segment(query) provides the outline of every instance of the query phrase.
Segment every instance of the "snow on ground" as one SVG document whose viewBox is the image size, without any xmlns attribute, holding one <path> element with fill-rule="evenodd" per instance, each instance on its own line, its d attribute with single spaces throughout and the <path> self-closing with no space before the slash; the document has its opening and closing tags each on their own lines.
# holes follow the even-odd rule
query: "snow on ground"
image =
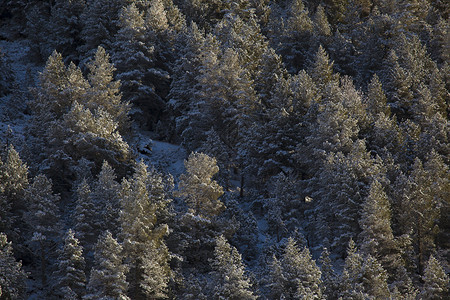
<svg viewBox="0 0 450 300">
<path fill-rule="evenodd" d="M 14 41 L 0 40 L 0 48 L 2 52 L 6 54 L 9 59 L 11 67 L 16 79 L 20 89 L 27 89 L 29 85 L 34 85 L 33 83 L 37 80 L 38 74 L 42 69 L 42 67 L 30 62 L 28 55 L 30 49 L 27 41 L 23 40 Z"/>
<path fill-rule="evenodd" d="M 14 41 L 0 40 L 0 51 L 5 54 L 6 59 L 15 79 L 11 93 L 6 96 L 0 98 L 0 136 L 4 136 L 10 127 L 16 140 L 23 140 L 24 130 L 28 122 L 29 116 L 25 114 L 26 104 L 30 97 L 29 88 L 35 86 L 39 73 L 43 67 L 30 61 L 28 55 L 29 47 L 26 41 L 22 40 Z M 20 148 L 21 145 L 15 145 Z"/>
<path fill-rule="evenodd" d="M 152 165 L 159 170 L 165 171 L 163 172 L 170 173 L 176 181 L 184 171 L 184 161 L 188 156 L 186 151 L 183 147 L 165 142 L 153 140 L 150 132 L 140 131 L 135 139 L 135 143 L 138 154 L 138 160 L 143 159 L 148 165 Z"/>
</svg>

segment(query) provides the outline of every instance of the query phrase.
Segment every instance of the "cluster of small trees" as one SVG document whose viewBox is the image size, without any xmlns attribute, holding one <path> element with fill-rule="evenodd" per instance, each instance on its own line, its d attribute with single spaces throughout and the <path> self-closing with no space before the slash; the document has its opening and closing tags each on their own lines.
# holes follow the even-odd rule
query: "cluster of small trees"
<svg viewBox="0 0 450 300">
<path fill-rule="evenodd" d="M 75 299 L 254 299 L 259 296 L 274 299 L 443 299 L 449 290 L 445 261 L 449 254 L 449 151 L 448 130 L 449 98 L 448 5 L 440 1 L 305 0 L 285 1 L 253 0 L 154 0 L 150 1 L 112 0 L 61 0 L 53 1 L 6 1 L 0 12 L 6 18 L 0 25 L 20 29 L 29 41 L 32 58 L 47 61 L 27 104 L 31 115 L 23 145 L 11 143 L 9 132 L 2 142 L 0 168 L 0 299 L 24 298 L 26 275 L 36 281 L 48 296 Z M 143 128 L 152 130 L 160 137 L 180 144 L 192 153 L 185 161 L 185 172 L 177 179 L 140 161 L 133 142 Z M 9 61 L 0 53 L 0 95 L 4 97 L 19 87 L 11 76 Z"/>
</svg>

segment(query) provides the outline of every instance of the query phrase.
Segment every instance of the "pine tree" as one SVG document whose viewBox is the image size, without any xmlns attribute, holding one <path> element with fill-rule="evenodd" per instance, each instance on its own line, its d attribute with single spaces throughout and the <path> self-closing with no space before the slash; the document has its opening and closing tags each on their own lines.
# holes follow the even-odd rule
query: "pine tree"
<svg viewBox="0 0 450 300">
<path fill-rule="evenodd" d="M 123 134 L 129 129 L 128 116 L 130 106 L 128 102 L 122 102 L 121 98 L 120 89 L 121 85 L 119 81 L 113 81 L 113 73 L 116 69 L 110 61 L 110 56 L 106 53 L 105 49 L 99 46 L 92 60 L 86 65 L 89 71 L 88 78 L 91 88 L 88 94 L 88 100 L 85 105 L 90 109 L 94 110 L 101 107 L 113 117 L 113 120 L 119 124 L 119 132 Z"/>
<path fill-rule="evenodd" d="M 359 236 L 361 240 L 361 252 L 370 255 L 378 260 L 379 262 L 387 272 L 389 281 L 402 289 L 407 283 L 409 279 L 405 277 L 405 268 L 406 264 L 402 255 L 405 250 L 406 245 L 402 245 L 402 241 L 410 237 L 404 236 L 399 239 L 394 237 L 391 225 L 392 216 L 390 206 L 390 202 L 380 182 L 376 179 L 371 183 L 369 193 L 362 206 L 362 210 L 361 217 L 359 221 L 362 231 Z"/>
<path fill-rule="evenodd" d="M 314 209 L 316 215 L 320 218 L 315 221 L 317 225 L 315 229 L 321 238 L 333 236 L 331 243 L 334 251 L 342 254 L 344 251 L 343 244 L 347 243 L 350 238 L 357 235 L 360 231 L 358 221 L 360 217 L 361 207 L 365 198 L 368 194 L 370 182 L 374 178 L 380 178 L 384 172 L 383 164 L 379 158 L 375 159 L 371 158 L 366 149 L 363 141 L 357 141 L 353 146 L 351 151 L 347 156 L 340 152 L 333 154 L 329 154 L 322 169 L 317 173 L 317 182 L 311 181 L 311 187 L 315 191 L 310 195 L 317 200 L 317 204 Z M 325 221 L 324 225 L 322 221 L 323 217 Z"/>
<path fill-rule="evenodd" d="M 0 299 L 21 299 L 25 297 L 26 287 L 26 283 L 27 275 L 22 269 L 22 263 L 17 261 L 13 255 L 13 251 L 11 243 L 7 241 L 7 237 L 4 233 L 0 233 Z"/>
<path fill-rule="evenodd" d="M 145 163 L 141 161 L 136 167 L 133 177 L 122 181 L 121 200 L 121 211 L 120 215 L 121 227 L 120 237 L 123 241 L 124 253 L 125 258 L 130 267 L 130 276 L 129 282 L 134 283 L 130 287 L 130 297 L 134 299 L 140 299 L 149 289 L 146 274 L 158 284 L 150 287 L 159 293 L 164 293 L 167 273 L 165 272 L 157 274 L 151 273 L 151 269 L 147 269 L 146 264 L 151 264 L 148 260 L 155 260 L 161 265 L 167 268 L 170 257 L 167 253 L 167 249 L 163 240 L 170 230 L 166 224 L 161 224 L 162 218 L 168 214 L 167 209 L 170 202 L 168 198 L 168 192 L 171 187 L 169 182 L 159 173 L 154 169 L 149 170 Z M 148 251 L 152 251 L 147 258 L 144 254 Z M 154 275 L 158 275 L 158 278 L 151 278 Z"/>
<path fill-rule="evenodd" d="M 208 156 L 202 153 L 191 153 L 189 157 L 185 162 L 186 173 L 181 175 L 180 178 L 178 195 L 184 198 L 189 206 L 194 212 L 194 213 L 204 217 L 209 218 L 216 216 L 223 210 L 224 206 L 219 197 L 223 195 L 223 190 L 212 177 L 219 171 L 215 159 Z"/>
<path fill-rule="evenodd" d="M 18 152 L 17 152 L 11 143 L 4 154 L 3 152 L 4 157 L 0 157 L 0 230 L 6 232 L 16 239 L 18 232 L 15 232 L 17 228 L 14 224 L 16 219 L 19 215 L 19 211 L 23 210 L 26 206 L 26 205 L 23 201 L 24 192 L 28 186 L 28 167 L 21 159 Z"/>
<path fill-rule="evenodd" d="M 385 116 L 390 116 L 390 109 L 387 103 L 387 99 L 385 94 L 381 83 L 376 73 L 372 78 L 368 86 L 367 96 L 368 108 L 367 106 L 368 111 L 372 116 L 376 116 L 380 113 L 384 113 Z"/>
<path fill-rule="evenodd" d="M 75 232 L 70 228 L 65 235 L 63 248 L 59 250 L 58 263 L 58 270 L 53 274 L 55 275 L 57 292 L 64 295 L 68 289 L 75 294 L 78 299 L 85 295 L 86 277 L 84 267 L 85 269 L 85 263 L 83 255 L 83 249 L 78 240 L 75 236 Z"/>
<path fill-rule="evenodd" d="M 65 57 L 67 61 L 78 61 L 78 54 L 76 51 L 77 47 L 81 44 L 81 35 L 82 25 L 81 16 L 85 7 L 85 0 L 57 0 L 51 9 L 50 25 L 50 34 L 49 39 L 53 49 L 55 49 Z"/>
<path fill-rule="evenodd" d="M 215 284 L 213 299 L 258 299 L 251 290 L 252 286 L 249 279 L 245 274 L 245 267 L 242 262 L 242 258 L 237 249 L 230 245 L 222 235 L 216 239 L 216 246 L 214 251 L 215 257 L 212 263 L 214 270 L 212 274 L 214 277 L 214 286 Z"/>
<path fill-rule="evenodd" d="M 321 271 L 321 277 L 323 284 L 323 293 L 326 299 L 334 299 L 338 298 L 339 286 L 338 277 L 333 268 L 331 260 L 329 256 L 330 254 L 327 248 L 325 246 L 320 257 Z"/>
<path fill-rule="evenodd" d="M 31 230 L 31 236 L 30 240 L 32 244 L 37 243 L 37 250 L 40 263 L 40 274 L 42 286 L 45 286 L 47 282 L 47 274 L 48 266 L 51 255 L 51 248 L 53 248 L 58 238 L 61 227 L 60 221 L 59 206 L 60 196 L 53 194 L 52 187 L 52 181 L 43 175 L 37 175 L 26 191 L 25 197 L 28 206 L 28 210 L 25 214 L 24 218 Z"/>
<path fill-rule="evenodd" d="M 424 274 L 422 277 L 424 284 L 420 296 L 426 299 L 445 299 L 447 294 L 449 281 L 449 276 L 445 272 L 442 266 L 438 260 L 432 255 L 431 255 L 429 259 L 425 268 Z"/>
<path fill-rule="evenodd" d="M 328 21 L 325 11 L 324 7 L 320 4 L 317 8 L 312 21 L 313 22 L 313 26 L 314 28 L 313 33 L 320 36 L 326 37 L 331 35 L 331 27 Z"/>
<path fill-rule="evenodd" d="M 303 297 L 307 299 L 321 299 L 322 295 L 321 284 L 322 286 L 321 276 L 321 272 L 312 258 L 308 248 L 306 246 L 303 250 L 299 250 L 293 238 L 289 238 L 282 257 L 279 261 L 275 256 L 271 268 L 271 282 L 270 286 L 271 290 L 271 296 L 275 298 L 296 299 Z"/>
<path fill-rule="evenodd" d="M 337 84 L 338 82 L 339 74 L 335 74 L 333 71 L 333 62 L 331 62 L 327 53 L 324 48 L 320 45 L 308 69 L 308 73 L 321 91 L 324 92 L 329 84 Z"/>
<path fill-rule="evenodd" d="M 252 79 L 263 55 L 267 48 L 267 42 L 261 32 L 260 27 L 252 10 L 247 10 L 238 7 L 240 6 L 246 6 L 245 1 L 239 5 L 237 2 L 232 2 L 231 9 L 216 26 L 214 32 L 221 44 L 224 53 L 228 49 L 232 49 L 237 53 L 239 60 L 239 64 L 241 67 L 249 72 Z M 249 12 L 249 16 L 243 15 L 243 12 Z"/>
<path fill-rule="evenodd" d="M 95 246 L 94 260 L 95 260 L 94 266 L 90 274 L 89 282 L 87 285 L 87 294 L 82 299 L 114 299 L 127 300 L 131 299 L 126 294 L 128 286 L 125 275 L 128 269 L 126 265 L 123 262 L 122 247 L 112 235 L 109 231 L 105 231 L 99 238 Z"/>
<path fill-rule="evenodd" d="M 361 255 L 352 239 L 351 238 L 347 251 L 347 255 L 343 272 L 341 276 L 341 291 L 340 296 L 343 299 L 366 299 L 372 297 L 376 299 L 388 299 L 390 295 L 387 283 L 387 276 L 386 272 L 374 257 L 373 258 L 370 254 L 366 256 Z"/>
<path fill-rule="evenodd" d="M 113 235 L 116 234 L 120 227 L 119 215 L 120 207 L 120 192 L 121 186 L 116 180 L 116 176 L 113 168 L 105 161 L 104 161 L 100 172 L 95 182 L 93 183 L 91 196 L 99 214 L 97 216 L 101 221 L 100 227 L 101 231 L 109 230 Z"/>
<path fill-rule="evenodd" d="M 76 194 L 76 206 L 73 218 L 75 222 L 74 230 L 77 232 L 78 238 L 83 246 L 86 253 L 89 253 L 91 245 L 96 241 L 99 234 L 100 224 L 98 215 L 100 211 L 94 202 L 92 198 L 92 192 L 90 187 L 87 181 L 83 179 L 83 182 L 77 187 Z"/>
<path fill-rule="evenodd" d="M 157 27 L 153 28 L 150 26 L 158 26 L 152 20 L 151 15 L 146 15 L 138 9 L 134 2 L 128 6 L 123 8 L 120 13 L 120 28 L 117 34 L 114 45 L 115 51 L 113 57 L 113 61 L 117 69 L 117 78 L 121 80 L 122 86 L 123 98 L 131 103 L 141 110 L 139 119 L 142 119 L 145 125 L 151 128 L 157 120 L 166 105 L 160 90 L 168 88 L 169 82 L 169 75 L 167 67 L 161 68 L 163 64 L 159 59 L 160 51 L 160 44 Z"/>
<path fill-rule="evenodd" d="M 280 53 L 287 66 L 287 70 L 293 75 L 305 67 L 306 57 L 307 57 L 313 30 L 313 24 L 309 16 L 309 13 L 302 0 L 294 0 L 285 9 L 281 9 L 272 13 L 271 16 L 273 20 L 271 25 L 269 23 L 270 28 L 269 35 L 272 39 L 272 43 L 276 48 L 277 52 Z"/>
<path fill-rule="evenodd" d="M 433 151 L 424 165 L 417 157 L 415 160 L 410 175 L 399 177 L 395 185 L 397 190 L 396 197 L 398 205 L 397 221 L 399 225 L 401 234 L 410 232 L 415 252 L 415 257 L 414 259 L 417 264 L 419 274 L 422 274 L 425 266 L 425 259 L 429 254 L 433 252 L 436 246 L 436 237 L 439 231 L 439 228 L 437 223 L 440 218 L 440 209 L 445 202 L 446 196 L 448 192 L 448 167 L 443 163 L 442 158 Z"/>
<path fill-rule="evenodd" d="M 128 1 L 120 0 L 86 0 L 86 7 L 81 17 L 82 23 L 81 37 L 84 42 L 79 48 L 78 51 L 82 54 L 81 61 L 83 62 L 90 58 L 99 46 L 111 51 L 113 39 L 119 28 L 119 12 L 122 7 L 127 5 Z"/>
<path fill-rule="evenodd" d="M 171 269 L 169 264 L 171 257 L 169 250 L 165 244 L 158 241 L 151 241 L 147 244 L 147 248 L 142 255 L 142 263 L 141 267 L 142 273 L 142 279 L 140 286 L 143 290 L 147 298 L 156 299 L 164 299 L 169 298 L 169 283 L 174 274 Z"/>
</svg>

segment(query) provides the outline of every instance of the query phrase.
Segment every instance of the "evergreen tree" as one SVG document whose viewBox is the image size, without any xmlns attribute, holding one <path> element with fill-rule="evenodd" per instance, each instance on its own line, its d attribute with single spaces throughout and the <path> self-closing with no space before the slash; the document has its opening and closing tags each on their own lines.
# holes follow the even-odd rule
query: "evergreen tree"
<svg viewBox="0 0 450 300">
<path fill-rule="evenodd" d="M 308 57 L 307 53 L 310 46 L 311 37 L 313 30 L 313 24 L 309 16 L 309 13 L 302 0 L 296 0 L 291 2 L 290 6 L 287 9 L 286 25 L 283 24 L 280 31 L 281 37 L 274 37 L 275 41 L 280 40 L 279 44 L 281 47 L 280 52 L 287 64 L 289 73 L 296 73 L 305 67 L 305 57 Z M 277 46 L 278 42 L 273 44 Z"/>
<path fill-rule="evenodd" d="M 22 263 L 17 261 L 13 255 L 13 251 L 11 243 L 7 241 L 7 237 L 4 233 L 0 233 L 0 299 L 21 299 L 25 297 L 26 287 L 26 283 L 27 275 L 22 269 Z"/>
<path fill-rule="evenodd" d="M 121 199 L 121 211 L 120 215 L 121 227 L 120 237 L 123 242 L 125 261 L 130 265 L 130 271 L 128 280 L 130 283 L 130 297 L 134 299 L 141 299 L 145 293 L 151 295 L 155 292 L 159 295 L 164 294 L 167 286 L 167 272 L 158 273 L 152 272 L 150 261 L 158 262 L 158 265 L 168 268 L 168 262 L 170 259 L 163 239 L 168 233 L 169 229 L 166 224 L 161 224 L 162 219 L 167 213 L 168 206 L 170 202 L 168 198 L 168 192 L 171 187 L 170 182 L 154 169 L 148 170 L 148 167 L 142 161 L 136 166 L 134 176 L 128 180 L 124 179 L 122 182 Z M 153 280 L 156 284 L 149 287 L 149 280 Z M 146 257 L 145 253 L 151 251 Z M 160 276 L 154 278 L 151 276 Z"/>
<path fill-rule="evenodd" d="M 75 222 L 74 228 L 82 245 L 84 245 L 84 249 L 86 253 L 89 253 L 91 245 L 96 241 L 99 234 L 100 225 L 98 216 L 99 212 L 98 208 L 94 202 L 91 195 L 91 189 L 89 185 L 86 180 L 82 180 L 84 181 L 77 187 L 76 206 L 73 218 Z"/>
<path fill-rule="evenodd" d="M 256 299 L 256 297 L 251 290 L 252 286 L 249 280 L 245 274 L 245 267 L 242 262 L 242 258 L 237 249 L 230 245 L 222 235 L 216 239 L 216 246 L 214 252 L 215 258 L 212 262 L 214 270 L 213 274 L 214 278 L 214 286 L 215 284 L 213 299 Z"/>
<path fill-rule="evenodd" d="M 104 161 L 100 172 L 95 182 L 93 183 L 91 196 L 95 205 L 96 205 L 98 213 L 97 218 L 100 218 L 100 227 L 101 231 L 109 230 L 112 234 L 116 234 L 120 227 L 119 215 L 120 213 L 120 192 L 121 186 L 116 180 L 116 176 L 113 168 L 105 161 Z"/>
<path fill-rule="evenodd" d="M 341 276 L 341 291 L 340 296 L 343 299 L 365 299 L 373 297 L 375 299 L 389 299 L 390 294 L 387 283 L 387 276 L 386 272 L 374 257 L 373 258 L 370 254 L 366 256 L 361 255 L 357 249 L 353 240 L 350 240 L 347 251 L 347 255 L 343 272 Z"/>
<path fill-rule="evenodd" d="M 189 206 L 194 212 L 196 214 L 208 218 L 216 216 L 224 209 L 224 204 L 218 199 L 223 193 L 222 187 L 214 180 L 211 179 L 219 170 L 216 163 L 216 160 L 202 153 L 191 153 L 189 157 L 185 162 L 186 173 L 181 175 L 180 178 L 178 195 L 184 198 Z"/>
<path fill-rule="evenodd" d="M 112 116 L 113 120 L 119 124 L 119 131 L 122 135 L 129 129 L 128 116 L 130 108 L 129 103 L 121 100 L 120 89 L 121 85 L 120 81 L 114 81 L 113 73 L 116 69 L 110 61 L 110 56 L 106 53 L 105 49 L 99 46 L 92 60 L 86 65 L 89 71 L 88 78 L 91 88 L 88 94 L 88 100 L 85 104 L 89 109 L 94 110 L 101 107 Z"/>
<path fill-rule="evenodd" d="M 368 86 L 367 97 L 367 101 L 368 103 L 367 107 L 368 111 L 372 116 L 376 116 L 380 113 L 384 113 L 385 117 L 390 115 L 390 109 L 387 103 L 387 99 L 385 94 L 381 83 L 376 73 L 372 78 Z"/>
<path fill-rule="evenodd" d="M 420 296 L 426 299 L 445 299 L 447 294 L 449 281 L 449 276 L 445 272 L 438 260 L 431 255 L 429 259 L 425 268 L 424 274 L 422 277 L 424 284 Z"/>
<path fill-rule="evenodd" d="M 302 297 L 309 299 L 321 299 L 322 295 L 321 284 L 322 286 L 321 276 L 321 272 L 312 258 L 308 248 L 306 246 L 303 250 L 299 250 L 293 238 L 289 238 L 282 257 L 279 261 L 275 256 L 271 268 L 271 282 L 270 286 L 271 290 L 271 296 L 274 298 L 296 299 Z"/>
<path fill-rule="evenodd" d="M 313 25 L 314 29 L 313 28 L 313 33 L 320 36 L 326 37 L 331 35 L 331 27 L 328 21 L 325 11 L 324 7 L 320 4 L 317 8 L 312 21 L 313 21 Z"/>
<path fill-rule="evenodd" d="M 310 195 L 317 200 L 317 204 L 314 208 L 315 214 L 319 218 L 315 221 L 317 225 L 315 229 L 321 238 L 333 236 L 331 241 L 333 249 L 342 254 L 344 251 L 342 245 L 348 242 L 350 238 L 357 235 L 360 231 L 358 222 L 364 197 L 368 194 L 370 182 L 373 178 L 377 178 L 384 173 L 384 168 L 380 159 L 372 159 L 367 151 L 362 141 L 356 141 L 352 150 L 347 156 L 340 152 L 336 154 L 329 154 L 325 162 L 324 167 L 318 174 L 319 177 L 317 183 L 311 180 L 312 187 L 316 191 Z M 324 217 L 325 224 L 321 221 Z M 315 184 L 322 188 L 318 189 Z"/>
<path fill-rule="evenodd" d="M 333 71 L 333 62 L 331 62 L 327 53 L 324 48 L 320 45 L 308 69 L 308 73 L 321 91 L 325 92 L 328 85 L 333 83 L 334 85 L 338 83 L 339 74 L 335 74 Z"/>
<path fill-rule="evenodd" d="M 10 144 L 5 152 L 0 156 L 0 230 L 6 232 L 16 240 L 18 232 L 14 232 L 18 229 L 15 225 L 15 221 L 19 216 L 19 212 L 23 210 L 26 206 L 23 200 L 24 193 L 29 184 L 28 179 L 28 167 L 22 160 L 12 144 Z"/>
<path fill-rule="evenodd" d="M 378 261 L 387 272 L 389 281 L 403 293 L 410 280 L 406 274 L 404 255 L 405 249 L 408 245 L 404 243 L 409 241 L 409 236 L 405 235 L 398 239 L 394 237 L 391 225 L 392 216 L 390 206 L 390 202 L 380 182 L 376 179 L 371 183 L 369 193 L 362 206 L 362 210 L 361 217 L 359 221 L 362 231 L 359 236 L 361 240 L 361 252 L 370 255 L 378 260 Z"/>
<path fill-rule="evenodd" d="M 232 2 L 230 10 L 216 26 L 214 32 L 221 44 L 224 53 L 228 49 L 233 49 L 237 54 L 240 66 L 249 72 L 252 80 L 254 77 L 254 73 L 260 63 L 263 54 L 267 48 L 267 43 L 264 36 L 261 32 L 260 28 L 252 9 L 245 10 L 246 2 L 248 1 L 242 1 L 242 3 Z M 249 16 L 242 15 L 248 12 Z"/>
<path fill-rule="evenodd" d="M 123 173 L 125 168 L 124 163 L 128 161 L 130 157 L 128 144 L 122 138 L 118 131 L 120 127 L 126 127 L 126 115 L 129 105 L 121 103 L 118 93 L 118 83 L 113 81 L 111 75 L 113 70 L 103 49 L 99 47 L 95 58 L 89 66 L 91 73 L 88 77 L 90 82 L 85 79 L 80 69 L 72 63 L 66 68 L 62 60 L 62 56 L 55 51 L 48 61 L 46 67 L 40 77 L 40 86 L 35 91 L 36 96 L 32 106 L 35 114 L 32 127 L 34 135 L 38 136 L 38 142 L 34 150 L 37 155 L 46 156 L 41 159 L 47 161 L 51 171 L 62 170 L 64 174 L 58 174 L 58 179 L 63 181 L 70 177 L 73 168 L 77 161 L 83 158 L 95 162 L 99 167 L 105 158 Z M 38 145 L 47 144 L 45 153 Z"/>
<path fill-rule="evenodd" d="M 119 28 L 119 12 L 122 7 L 127 5 L 129 1 L 125 0 L 86 0 L 86 7 L 81 17 L 82 23 L 81 38 L 83 39 L 84 43 L 80 45 L 78 50 L 81 54 L 81 62 L 85 61 L 90 58 L 99 46 L 111 51 L 113 39 Z"/>
<path fill-rule="evenodd" d="M 399 177 L 396 183 L 397 192 L 396 197 L 399 211 L 397 215 L 399 227 L 401 233 L 411 233 L 412 242 L 415 249 L 415 258 L 420 275 L 424 273 L 425 259 L 436 247 L 436 237 L 439 231 L 437 223 L 440 217 L 440 209 L 445 202 L 446 196 L 448 192 L 448 168 L 443 162 L 441 158 L 433 151 L 424 165 L 417 157 L 412 167 L 412 171 L 408 177 L 404 176 Z"/>
<path fill-rule="evenodd" d="M 125 275 L 128 268 L 123 262 L 123 258 L 122 254 L 123 248 L 112 235 L 109 231 L 105 231 L 99 238 L 95 246 L 95 251 L 94 255 L 95 259 L 95 263 L 93 268 L 90 273 L 89 283 L 87 285 L 87 294 L 82 299 L 111 299 L 130 300 L 126 293 L 128 286 Z"/>
<path fill-rule="evenodd" d="M 25 196 L 28 206 L 28 210 L 25 214 L 24 218 L 31 229 L 31 235 L 30 242 L 37 245 L 37 250 L 40 263 L 40 275 L 42 285 L 45 286 L 47 282 L 47 274 L 49 261 L 52 256 L 51 250 L 55 245 L 59 236 L 61 228 L 59 208 L 60 196 L 53 194 L 52 187 L 52 181 L 43 175 L 37 175 L 33 180 L 32 184 L 27 188 Z"/>
<path fill-rule="evenodd" d="M 321 277 L 323 284 L 323 293 L 326 299 L 338 299 L 339 286 L 338 277 L 333 268 L 331 260 L 329 256 L 330 254 L 327 248 L 325 246 L 320 257 L 321 268 L 320 266 L 322 276 Z"/>
<path fill-rule="evenodd" d="M 147 120 L 147 124 L 143 123 L 151 128 L 159 118 L 159 116 L 165 108 L 166 104 L 162 97 L 161 90 L 168 91 L 169 79 L 169 69 L 165 66 L 161 68 L 163 64 L 160 60 L 161 43 L 160 38 L 165 25 L 159 23 L 164 21 L 160 20 L 165 14 L 158 15 L 156 11 L 152 11 L 152 9 L 163 8 L 161 2 L 158 6 L 155 1 L 147 13 L 141 12 L 133 2 L 128 6 L 123 8 L 120 13 L 120 28 L 117 34 L 114 45 L 115 51 L 113 57 L 114 64 L 117 68 L 117 78 L 121 80 L 123 96 L 126 100 L 133 104 L 141 110 L 139 120 Z M 167 26 L 167 18 L 165 22 Z"/>
<path fill-rule="evenodd" d="M 55 273 L 57 292 L 64 296 L 68 290 L 73 292 L 76 296 L 76 299 L 80 299 L 85 293 L 86 277 L 84 267 L 85 269 L 85 263 L 83 255 L 83 249 L 78 240 L 75 236 L 75 232 L 70 228 L 65 235 L 63 248 L 59 250 L 58 263 L 58 269 Z"/>
<path fill-rule="evenodd" d="M 49 37 L 52 48 L 55 49 L 65 57 L 66 61 L 78 61 L 78 55 L 76 51 L 77 47 L 81 44 L 81 35 L 82 25 L 81 16 L 85 7 L 85 0 L 57 0 L 51 9 L 50 25 L 51 23 L 50 32 L 50 37 Z"/>
<path fill-rule="evenodd" d="M 169 283 L 174 274 L 171 269 L 169 264 L 171 257 L 169 250 L 165 244 L 158 241 L 151 241 L 147 244 L 147 248 L 142 255 L 142 264 L 141 268 L 142 272 L 142 279 L 140 286 L 143 290 L 147 298 L 156 299 L 164 299 L 169 298 Z"/>
</svg>

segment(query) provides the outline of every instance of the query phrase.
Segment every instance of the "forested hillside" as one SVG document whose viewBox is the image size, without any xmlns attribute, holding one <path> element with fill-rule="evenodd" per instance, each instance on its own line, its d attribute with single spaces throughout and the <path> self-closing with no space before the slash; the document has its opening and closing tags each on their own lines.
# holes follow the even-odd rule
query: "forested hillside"
<svg viewBox="0 0 450 300">
<path fill-rule="evenodd" d="M 448 299 L 450 262 L 450 154 L 449 133 L 450 93 L 450 1 L 439 0 L 0 0 L 0 299 L 244 299 Z"/>
</svg>

